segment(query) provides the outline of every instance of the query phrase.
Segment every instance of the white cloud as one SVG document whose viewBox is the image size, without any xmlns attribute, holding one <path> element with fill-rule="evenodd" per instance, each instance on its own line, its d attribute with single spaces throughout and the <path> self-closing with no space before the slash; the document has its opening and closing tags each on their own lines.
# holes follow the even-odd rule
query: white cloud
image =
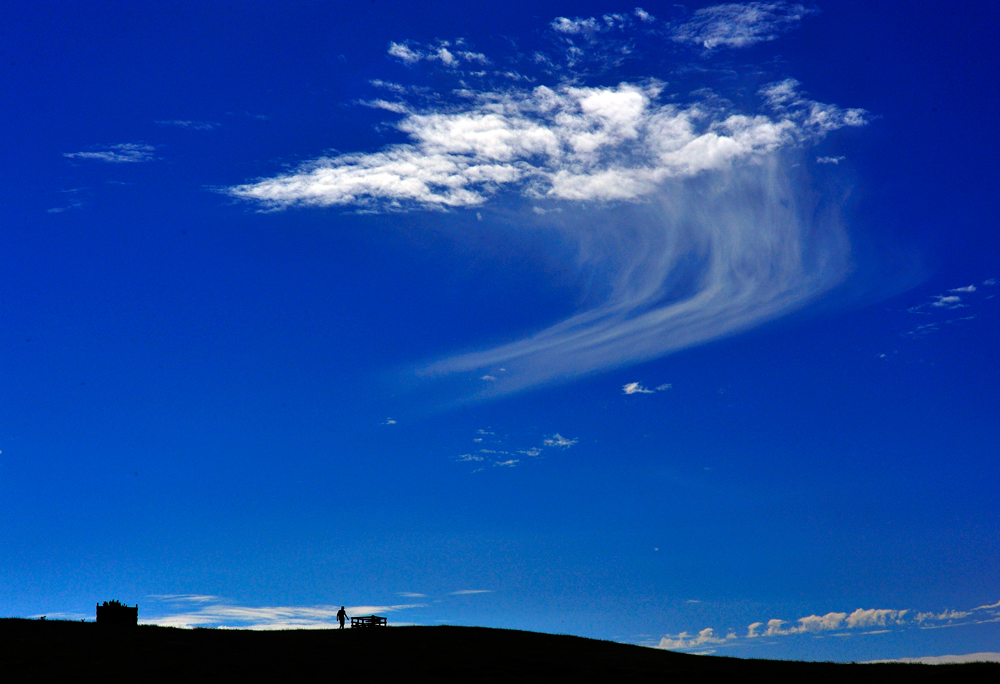
<svg viewBox="0 0 1000 684">
<path fill-rule="evenodd" d="M 223 601 L 221 597 L 214 595 L 186 594 L 153 594 L 146 597 L 161 602 L 199 603 L 203 604 L 214 603 L 219 603 Z"/>
<path fill-rule="evenodd" d="M 697 44 L 709 50 L 719 47 L 741 48 L 772 40 L 797 26 L 801 19 L 813 12 L 802 5 L 779 1 L 773 2 L 728 3 L 708 7 L 695 11 L 690 22 L 674 27 L 671 37 L 677 42 Z"/>
<path fill-rule="evenodd" d="M 994 278 L 989 278 L 991 279 L 984 280 L 983 283 L 984 286 L 992 286 L 996 285 L 998 281 Z"/>
<path fill-rule="evenodd" d="M 155 159 L 154 154 L 156 147 L 142 143 L 123 143 L 104 147 L 95 151 L 64 153 L 67 158 L 96 160 L 111 163 L 127 163 L 146 162 Z"/>
<path fill-rule="evenodd" d="M 485 66 L 491 63 L 485 54 L 468 51 L 462 51 L 458 53 L 461 58 L 469 62 L 475 62 Z"/>
<path fill-rule="evenodd" d="M 397 595 L 407 598 L 425 598 L 426 596 L 425 594 L 414 592 L 397 592 Z"/>
<path fill-rule="evenodd" d="M 494 462 L 494 466 L 509 467 L 515 467 L 518 462 L 519 464 L 519 459 L 510 459 L 505 461 L 500 461 Z"/>
<path fill-rule="evenodd" d="M 841 161 L 845 159 L 845 156 L 841 155 L 842 156 L 827 156 L 817 157 L 815 162 L 822 164 L 832 164 L 837 165 Z"/>
<path fill-rule="evenodd" d="M 917 623 L 923 623 L 929 621 L 942 621 L 960 619 L 973 615 L 971 611 L 964 611 L 946 610 L 940 613 L 926 612 L 917 613 L 913 620 Z"/>
<path fill-rule="evenodd" d="M 735 633 L 730 633 L 724 638 L 714 636 L 714 630 L 711 628 L 702 629 L 696 636 L 686 632 L 682 632 L 672 639 L 669 635 L 662 638 L 657 648 L 666 649 L 687 649 L 700 647 L 705 645 L 722 644 L 737 638 Z"/>
<path fill-rule="evenodd" d="M 845 612 L 831 612 L 822 616 L 812 615 L 797 619 L 797 625 L 781 619 L 771 619 L 767 623 L 755 622 L 748 626 L 747 638 L 812 633 L 845 629 L 862 629 L 872 627 L 882 627 L 905 624 L 904 616 L 910 611 L 887 609 L 858 609 L 849 614 Z"/>
<path fill-rule="evenodd" d="M 950 308 L 961 302 L 961 297 L 956 295 L 937 295 L 934 302 L 930 303 L 932 307 L 948 307 Z"/>
<path fill-rule="evenodd" d="M 541 454 L 541 449 L 537 447 L 532 447 L 524 450 L 520 450 L 516 453 L 518 453 L 530 456 L 535 457 Z"/>
<path fill-rule="evenodd" d="M 930 612 L 919 612 L 913 615 L 909 609 L 857 609 L 852 612 L 830 612 L 824 615 L 811 615 L 792 621 L 777 619 L 751 623 L 748 627 L 745 639 L 807 634 L 832 633 L 836 636 L 847 636 L 855 629 L 864 634 L 880 634 L 900 629 L 915 628 L 925 629 L 958 626 L 969 622 L 954 622 L 972 616 L 977 611 L 1000 609 L 999 603 L 981 606 L 967 611 L 959 611 L 948 609 L 938 613 Z M 661 642 L 661 648 L 694 648 L 703 644 L 720 643 L 708 640 L 717 639 L 710 630 L 702 630 L 696 638 L 684 632 L 674 638 L 667 636 Z M 1000 616 L 972 621 L 975 623 L 1000 622 Z M 737 636 L 730 634 L 726 640 Z"/>
<path fill-rule="evenodd" d="M 219 123 L 212 122 L 185 120 L 157 120 L 155 123 L 162 126 L 169 126 L 183 128 L 191 130 L 196 130 L 205 131 L 214 129 L 220 127 Z"/>
<path fill-rule="evenodd" d="M 580 35 L 589 35 L 598 32 L 600 29 L 596 19 L 592 17 L 588 18 L 579 18 L 571 19 L 564 17 L 558 17 L 549 24 L 556 31 L 563 34 Z"/>
<path fill-rule="evenodd" d="M 531 336 L 499 347 L 444 358 L 418 370 L 423 375 L 475 372 L 478 377 L 502 364 L 511 371 L 477 391 L 485 395 L 507 394 L 544 383 L 639 362 L 747 329 L 802 305 L 839 282 L 849 270 L 848 240 L 833 206 L 817 207 L 815 197 L 791 170 L 797 151 L 841 127 L 865 125 L 865 112 L 809 100 L 792 79 L 772 84 L 758 93 L 764 108 L 744 113 L 708 96 L 685 104 L 660 100 L 661 83 L 650 80 L 591 87 L 569 82 L 532 88 L 476 89 L 463 83 L 466 97 L 415 107 L 392 124 L 409 139 L 375 151 L 323 156 L 290 171 L 229 188 L 233 196 L 272 210 L 297 206 L 344 207 L 362 211 L 448 210 L 479 207 L 494 197 L 518 195 L 532 205 L 546 202 L 546 223 L 579 241 L 581 264 L 606 284 L 607 299 Z M 431 48 L 393 43 L 398 58 L 432 54 Z M 670 288 L 679 278 L 698 285 L 681 296 Z M 594 26 L 616 26 L 624 14 L 594 19 Z M 596 211 L 610 203 L 630 216 Z M 450 43 L 453 57 L 463 51 Z"/>
<path fill-rule="evenodd" d="M 865 124 L 863 112 L 809 101 L 796 91 L 797 82 L 788 79 L 763 92 L 780 116 L 715 115 L 702 104 L 684 107 L 656 102 L 660 84 L 622 84 L 612 87 L 540 86 L 529 91 L 479 92 L 472 105 L 411 112 L 395 125 L 413 141 L 374 152 L 322 157 L 290 173 L 230 188 L 232 195 L 273 208 L 301 205 L 325 206 L 348 205 L 377 209 L 472 207 L 482 204 L 503 185 L 518 188 L 526 196 L 575 201 L 634 200 L 652 193 L 661 182 L 726 168 L 739 161 L 760 156 L 838 128 Z"/>
<path fill-rule="evenodd" d="M 929 656 L 883 660 L 865 661 L 872 664 L 879 663 L 914 663 L 935 665 L 942 664 L 954 664 L 978 662 L 1000 662 L 1000 652 L 982 652 L 960 655 Z"/>
<path fill-rule="evenodd" d="M 578 439 L 569 439 L 562 437 L 558 432 L 557 434 L 543 440 L 543 445 L 551 447 L 560 447 L 567 448 L 574 445 L 578 442 Z"/>
<path fill-rule="evenodd" d="M 462 595 L 471 595 L 487 593 L 492 593 L 493 590 L 475 589 L 467 589 L 455 591 L 449 594 L 455 596 Z"/>
<path fill-rule="evenodd" d="M 396 420 L 390 417 L 389 417 L 381 424 L 386 425 L 391 425 L 398 424 Z"/>
<path fill-rule="evenodd" d="M 410 88 L 397 83 L 381 80 L 383 79 L 374 79 L 369 81 L 371 85 L 380 88 L 386 89 L 399 94 L 404 94 L 409 92 Z"/>
<path fill-rule="evenodd" d="M 69 210 L 79 208 L 83 206 L 83 202 L 75 202 L 68 205 L 60 207 L 54 207 L 47 209 L 47 213 L 54 214 L 62 213 Z"/>
<path fill-rule="evenodd" d="M 885 626 L 895 624 L 903 624 L 903 618 L 909 610 L 875 609 L 858 609 L 847 616 L 846 626 L 850 628 L 863 628 L 875 626 Z"/>
<path fill-rule="evenodd" d="M 381 99 L 360 101 L 359 104 L 400 114 L 408 114 L 411 110 L 407 104 L 399 102 L 393 102 Z"/>
<path fill-rule="evenodd" d="M 388 54 L 401 60 L 406 63 L 412 64 L 417 62 L 425 56 L 423 54 L 410 48 L 404 44 L 391 42 L 388 50 Z"/>
<path fill-rule="evenodd" d="M 651 23 L 655 21 L 655 17 L 640 7 L 636 7 L 633 12 L 636 17 L 641 21 L 645 23 Z"/>
<path fill-rule="evenodd" d="M 463 454 L 456 458 L 460 462 L 480 462 L 484 460 L 484 457 L 482 456 L 470 454 Z"/>
<path fill-rule="evenodd" d="M 977 289 L 975 285 L 970 285 L 963 287 L 953 288 L 948 291 L 950 292 L 954 292 L 971 293 L 976 292 Z"/>
<path fill-rule="evenodd" d="M 631 382 L 622 386 L 622 393 L 627 395 L 638 394 L 650 394 L 661 391 L 672 389 L 672 384 L 668 383 L 661 384 L 652 389 L 648 389 L 639 382 Z"/>
<path fill-rule="evenodd" d="M 487 374 L 480 377 L 480 380 L 487 381 L 496 381 L 497 379 L 495 376 Z"/>
<path fill-rule="evenodd" d="M 467 50 L 459 50 L 454 48 L 462 45 L 462 41 L 439 41 L 435 44 L 420 46 L 410 42 L 404 43 L 391 42 L 387 52 L 391 56 L 411 65 L 423 60 L 430 61 L 440 61 L 445 67 L 456 68 L 464 62 L 477 64 L 483 66 L 489 65 L 490 61 L 484 54 Z M 384 86 L 385 82 L 377 81 L 377 85 Z"/>
<path fill-rule="evenodd" d="M 189 628 L 198 627 L 231 627 L 255 630 L 304 629 L 328 629 L 337 624 L 336 615 L 340 607 L 325 605 L 307 607 L 289 606 L 267 607 L 248 607 L 223 603 L 191 601 L 205 604 L 185 612 L 171 613 L 158 617 L 142 619 L 143 624 Z M 426 604 L 416 604 L 351 606 L 346 608 L 348 615 L 377 614 L 424 608 Z"/>
</svg>

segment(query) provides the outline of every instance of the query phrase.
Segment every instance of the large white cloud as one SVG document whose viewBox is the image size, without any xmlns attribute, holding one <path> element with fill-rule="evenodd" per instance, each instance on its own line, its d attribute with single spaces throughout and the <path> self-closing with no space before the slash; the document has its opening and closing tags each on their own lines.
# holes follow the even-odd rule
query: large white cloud
<svg viewBox="0 0 1000 684">
<path fill-rule="evenodd" d="M 614 87 L 542 86 L 526 91 L 480 92 L 471 103 L 416 112 L 400 104 L 395 110 L 406 114 L 396 125 L 411 141 L 374 152 L 322 157 L 288 173 L 231 188 L 232 195 L 274 208 L 302 205 L 328 206 L 341 205 L 379 209 L 416 207 L 441 208 L 477 206 L 506 185 L 532 198 L 580 201 L 599 200 L 630 200 L 652 194 L 663 181 L 726 168 L 841 127 L 863 125 L 863 111 L 816 103 L 801 96 L 792 79 L 768 87 L 763 93 L 772 110 L 772 115 L 726 112 L 702 102 L 683 106 L 657 101 L 661 86 L 656 83 L 622 83 Z"/>
<path fill-rule="evenodd" d="M 638 362 L 742 330 L 789 311 L 837 284 L 847 272 L 849 242 L 834 210 L 817 204 L 797 165 L 798 151 L 841 128 L 865 125 L 865 112 L 809 100 L 792 78 L 762 87 L 752 108 L 742 111 L 709 94 L 682 104 L 664 96 L 660 81 L 649 80 L 590 87 L 576 82 L 522 89 L 463 89 L 460 98 L 419 107 L 403 102 L 373 104 L 401 115 L 395 125 L 409 140 L 379 150 L 321 157 L 291 171 L 230 188 L 231 195 L 272 210 L 298 206 L 345 207 L 366 211 L 445 210 L 480 206 L 499 197 L 535 205 L 536 214 L 525 218 L 571 234 L 580 244 L 581 265 L 606 287 L 607 298 L 549 327 L 508 345 L 444 358 L 421 369 L 427 375 L 469 372 L 498 378 L 480 391 L 485 395 L 505 394 L 543 383 Z M 509 370 L 500 377 L 490 371 L 502 365 Z"/>
</svg>

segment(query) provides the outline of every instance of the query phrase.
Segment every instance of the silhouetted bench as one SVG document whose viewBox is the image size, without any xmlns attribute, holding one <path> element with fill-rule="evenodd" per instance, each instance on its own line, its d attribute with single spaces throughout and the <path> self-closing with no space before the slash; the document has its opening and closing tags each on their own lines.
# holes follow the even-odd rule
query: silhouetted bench
<svg viewBox="0 0 1000 684">
<path fill-rule="evenodd" d="M 374 615 L 369 616 L 351 617 L 351 628 L 372 627 L 383 627 L 387 626 L 387 619 L 388 618 Z"/>
</svg>

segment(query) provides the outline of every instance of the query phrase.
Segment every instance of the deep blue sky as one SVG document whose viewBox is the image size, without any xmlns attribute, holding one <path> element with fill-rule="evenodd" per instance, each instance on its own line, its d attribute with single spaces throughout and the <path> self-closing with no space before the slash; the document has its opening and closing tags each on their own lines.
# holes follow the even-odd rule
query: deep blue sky
<svg viewBox="0 0 1000 684">
<path fill-rule="evenodd" d="M 996 467 L 1000 436 L 1000 276 L 996 168 L 1000 13 L 988 3 L 649 4 L 561 3 L 375 3 L 219 4 L 7 3 L 0 21 L 2 149 L 0 311 L 0 615 L 92 618 L 95 600 L 139 603 L 142 620 L 176 625 L 313 626 L 333 621 L 329 607 L 386 614 L 395 623 L 508 626 L 737 656 L 856 660 L 1000 651 Z"/>
</svg>

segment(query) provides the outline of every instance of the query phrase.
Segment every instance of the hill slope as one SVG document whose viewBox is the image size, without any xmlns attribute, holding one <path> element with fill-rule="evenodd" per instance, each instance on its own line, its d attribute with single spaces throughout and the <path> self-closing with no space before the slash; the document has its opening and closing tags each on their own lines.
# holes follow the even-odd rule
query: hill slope
<svg viewBox="0 0 1000 684">
<path fill-rule="evenodd" d="M 357 677 L 367 682 L 624 682 L 812 682 L 1000 682 L 1000 664 L 928 665 L 879 664 L 860 665 L 752 660 L 690 655 L 576 637 L 496 629 L 456 627 L 405 627 L 374 630 L 256 632 L 233 630 L 188 630 L 143 626 L 118 630 L 91 623 L 6 619 L 0 620 L 0 652 L 3 680 L 15 682 L 70 681 L 78 682 L 107 681 L 157 682 L 326 680 Z"/>
</svg>

